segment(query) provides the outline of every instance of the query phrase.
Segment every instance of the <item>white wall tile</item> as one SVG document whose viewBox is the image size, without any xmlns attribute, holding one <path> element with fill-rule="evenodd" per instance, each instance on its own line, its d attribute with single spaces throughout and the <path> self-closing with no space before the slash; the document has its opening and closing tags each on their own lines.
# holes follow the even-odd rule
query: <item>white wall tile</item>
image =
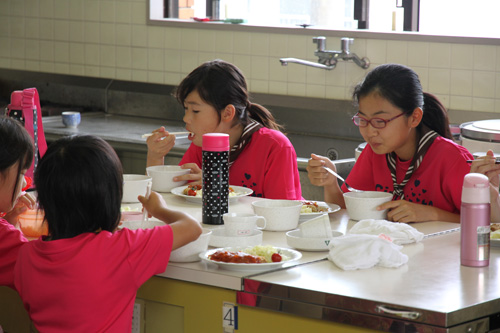
<svg viewBox="0 0 500 333">
<path fill-rule="evenodd" d="M 69 60 L 71 64 L 80 65 L 84 64 L 84 44 L 80 43 L 70 43 L 69 52 Z"/>
<path fill-rule="evenodd" d="M 468 96 L 462 96 L 464 95 L 459 96 L 451 95 L 450 98 L 450 103 L 449 108 L 451 109 L 464 110 L 472 110 L 472 97 Z"/>
<path fill-rule="evenodd" d="M 239 68 L 247 80 L 251 77 L 252 63 L 252 58 L 250 55 L 246 55 L 234 54 L 232 63 Z"/>
<path fill-rule="evenodd" d="M 383 40 L 367 40 L 366 44 L 367 46 L 367 50 L 366 55 L 370 60 L 371 63 L 386 63 L 387 55 L 387 41 Z M 372 66 L 369 68 L 373 68 Z"/>
<path fill-rule="evenodd" d="M 197 49 L 202 52 L 209 52 L 213 53 L 216 51 L 215 42 L 216 38 L 215 37 L 216 34 L 215 31 L 206 29 L 199 32 L 198 37 L 198 44 Z"/>
<path fill-rule="evenodd" d="M 52 18 L 54 15 L 54 1 L 52 0 L 40 0 L 39 3 L 40 3 L 39 12 L 40 17 L 47 18 Z M 12 0 L 11 3 L 13 2 Z"/>
<path fill-rule="evenodd" d="M 269 55 L 269 35 L 266 33 L 254 33 L 251 35 L 250 42 L 250 51 L 252 55 L 267 56 Z"/>
<path fill-rule="evenodd" d="M 195 51 L 199 50 L 198 49 L 198 31 L 194 29 L 181 29 L 180 32 L 180 42 L 181 42 L 180 46 L 182 50 Z"/>
<path fill-rule="evenodd" d="M 451 45 L 447 43 L 429 43 L 429 67 L 434 68 L 450 68 L 451 60 Z"/>
<path fill-rule="evenodd" d="M 53 20 L 51 19 L 40 19 L 40 27 L 39 25 L 40 33 L 40 38 L 43 39 L 48 40 L 52 40 L 54 37 L 54 27 Z"/>
<path fill-rule="evenodd" d="M 110 67 L 115 67 L 116 65 L 116 50 L 114 45 L 100 45 L 100 64 L 101 66 Z M 103 74 L 102 72 L 101 75 Z"/>
<path fill-rule="evenodd" d="M 131 68 L 132 64 L 132 58 L 131 49 L 127 47 L 116 46 L 116 61 L 115 66 L 120 68 L 123 69 L 127 68 Z"/>
<path fill-rule="evenodd" d="M 84 22 L 84 39 L 85 43 L 99 43 L 100 38 L 99 27 L 100 27 L 98 23 L 92 22 Z"/>
<path fill-rule="evenodd" d="M 269 93 L 269 81 L 267 80 L 250 80 L 250 82 L 249 86 L 253 87 L 250 89 L 254 92 L 259 93 Z"/>
<path fill-rule="evenodd" d="M 434 69 L 430 68 L 429 71 L 429 92 L 436 94 L 450 94 L 450 69 Z"/>
<path fill-rule="evenodd" d="M 494 112 L 495 108 L 495 101 L 494 99 L 486 98 L 473 97 L 472 100 L 472 111 L 490 112 Z"/>
<path fill-rule="evenodd" d="M 469 70 L 459 70 L 451 69 L 451 79 L 450 94 L 454 95 L 472 96 L 473 78 L 473 71 Z"/>
<path fill-rule="evenodd" d="M 413 66 L 424 67 L 429 67 L 429 43 L 425 42 L 408 42 L 408 66 L 413 67 Z"/>
<path fill-rule="evenodd" d="M 400 64 L 407 65 L 408 61 L 408 42 L 404 41 L 387 41 L 387 52 L 386 59 L 388 63 L 396 63 Z"/>
<path fill-rule="evenodd" d="M 100 38 L 99 40 L 101 44 L 110 44 L 115 45 L 116 32 L 115 31 L 115 25 L 112 23 L 101 23 L 100 26 Z"/>
<path fill-rule="evenodd" d="M 220 31 L 222 32 L 217 32 L 215 35 L 215 48 L 216 52 L 225 53 L 233 53 L 233 32 L 231 31 Z"/>
<path fill-rule="evenodd" d="M 148 31 L 146 26 L 138 25 L 133 25 L 132 28 L 132 38 L 131 43 L 132 41 L 132 47 L 147 47 L 148 39 Z"/>
<path fill-rule="evenodd" d="M 323 84 L 310 84 L 306 85 L 306 97 L 319 98 L 325 98 L 326 92 L 326 86 Z"/>
<path fill-rule="evenodd" d="M 69 27 L 69 40 L 72 42 L 84 42 L 84 26 L 83 22 L 77 21 L 71 21 Z"/>
<path fill-rule="evenodd" d="M 67 19 L 69 18 L 69 14 L 70 2 L 72 1 L 62 0 L 54 0 L 54 17 L 58 19 Z M 69 72 L 69 67 L 68 70 Z"/>
<path fill-rule="evenodd" d="M 7 21 L 9 22 L 10 34 L 13 38 L 24 38 L 25 36 L 25 28 L 24 19 L 20 19 L 17 17 L 12 17 Z"/>
<path fill-rule="evenodd" d="M 285 95 L 287 94 L 287 84 L 286 82 L 270 81 L 269 82 L 269 92 L 270 94 Z"/>
<path fill-rule="evenodd" d="M 55 42 L 54 45 L 54 61 L 57 63 L 69 63 L 70 58 L 69 43 L 67 42 Z M 69 68 L 68 66 L 68 70 L 69 72 Z"/>
<path fill-rule="evenodd" d="M 306 85 L 304 84 L 299 83 L 295 83 L 290 82 L 288 85 L 287 89 L 288 95 L 295 96 L 305 96 L 306 90 Z"/>
<path fill-rule="evenodd" d="M 36 40 L 29 40 L 27 41 L 30 45 L 29 49 L 26 50 L 25 57 L 27 59 L 39 62 L 38 61 L 40 58 L 40 41 Z"/>
<path fill-rule="evenodd" d="M 474 45 L 473 49 L 474 59 L 474 70 L 488 70 L 492 68 L 492 64 L 495 64 L 496 60 L 496 54 L 497 46 L 489 45 Z"/>
<path fill-rule="evenodd" d="M 123 24 L 116 24 L 115 29 L 115 43 L 116 45 L 125 46 L 131 46 L 132 40 L 132 27 L 131 25 Z"/>
<path fill-rule="evenodd" d="M 83 17 L 85 21 L 91 21 L 95 22 L 99 21 L 100 17 L 99 11 L 100 11 L 99 1 L 95 0 L 85 0 L 83 3 L 83 13 L 84 13 Z M 41 0 L 44 1 L 48 1 L 46 0 Z M 94 72 L 95 74 L 95 71 L 91 71 Z"/>
<path fill-rule="evenodd" d="M 234 32 L 233 36 L 234 54 L 245 55 L 252 55 L 251 45 L 250 38 L 251 34 L 246 32 L 241 32 L 237 31 L 239 32 Z"/>
<path fill-rule="evenodd" d="M 114 22 L 116 21 L 115 16 L 115 1 L 108 1 L 102 0 L 99 5 L 100 5 L 100 21 L 103 22 Z"/>
<path fill-rule="evenodd" d="M 278 59 L 283 57 L 287 54 L 288 40 L 288 35 L 273 34 L 269 34 L 269 54 L 270 56 Z"/>
<path fill-rule="evenodd" d="M 268 57 L 264 56 L 252 56 L 251 61 L 251 65 L 252 65 L 251 69 L 250 78 L 253 80 L 269 80 L 269 66 Z"/>
<path fill-rule="evenodd" d="M 158 27 L 154 26 L 152 27 L 148 27 L 148 44 L 147 42 L 148 47 L 155 48 L 164 48 L 165 46 L 165 29 L 162 28 L 164 27 Z"/>
<path fill-rule="evenodd" d="M 131 3 L 127 1 L 117 1 L 115 5 L 115 13 L 116 23 L 131 23 Z"/>
<path fill-rule="evenodd" d="M 50 41 L 41 41 L 40 44 L 40 60 L 46 62 L 53 62 L 54 60 L 54 43 Z"/>
<path fill-rule="evenodd" d="M 478 71 L 474 71 L 473 78 L 473 89 L 472 96 L 476 97 L 495 98 L 495 73 L 493 72 Z"/>
<path fill-rule="evenodd" d="M 68 1 L 69 5 L 69 18 L 73 20 L 83 20 L 84 16 L 84 3 L 83 5 L 84 0 L 70 0 L 72 1 Z M 79 68 L 74 70 L 79 71 Z"/>
<path fill-rule="evenodd" d="M 284 57 L 289 57 L 303 59 L 307 59 L 308 55 L 309 57 L 313 56 L 315 48 L 312 42 L 312 37 L 308 36 L 296 35 L 288 35 L 288 45 L 286 50 L 283 50 L 287 53 L 281 56 Z"/>
<path fill-rule="evenodd" d="M 148 50 L 144 48 L 143 48 L 135 47 L 137 48 L 132 48 L 132 54 L 131 52 L 132 58 L 132 69 L 135 70 L 145 70 L 149 67 L 147 65 L 148 61 L 148 57 L 147 54 Z"/>
<path fill-rule="evenodd" d="M 451 49 L 451 68 L 456 69 L 469 70 L 473 69 L 473 62 L 474 56 L 470 45 L 452 44 Z"/>
<path fill-rule="evenodd" d="M 85 44 L 85 56 L 84 54 L 85 63 L 86 67 L 91 67 L 98 66 L 100 57 L 99 46 L 96 44 Z M 95 69 L 91 69 L 90 72 L 94 73 L 94 75 L 98 75 L 99 71 Z M 86 71 L 87 73 L 87 68 Z"/>
</svg>

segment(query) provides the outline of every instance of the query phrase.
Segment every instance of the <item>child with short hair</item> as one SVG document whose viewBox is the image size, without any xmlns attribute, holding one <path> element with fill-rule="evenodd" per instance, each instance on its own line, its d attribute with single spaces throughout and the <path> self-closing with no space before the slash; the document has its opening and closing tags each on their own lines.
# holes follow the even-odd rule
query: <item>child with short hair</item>
<svg viewBox="0 0 500 333">
<path fill-rule="evenodd" d="M 5 286 L 14 287 L 13 278 L 13 271 L 17 258 L 19 249 L 27 240 L 22 234 L 14 225 L 17 224 L 17 217 L 27 209 L 34 206 L 34 200 L 30 195 L 23 192 L 22 189 L 25 186 L 24 175 L 31 165 L 33 157 L 33 145 L 32 140 L 28 133 L 19 122 L 11 118 L 0 116 L 0 213 L 0 256 L 0 285 Z"/>
<path fill-rule="evenodd" d="M 129 230 L 125 228 L 117 231 L 121 215 L 120 210 L 123 191 L 123 179 L 121 162 L 111 146 L 99 137 L 86 135 L 62 138 L 51 144 L 38 165 L 35 175 L 39 206 L 44 212 L 44 218 L 48 224 L 49 235 L 26 244 L 21 248 L 14 273 L 15 285 L 36 328 L 42 332 L 131 332 L 133 306 L 137 289 L 152 276 L 165 271 L 172 251 L 198 238 L 202 230 L 199 222 L 187 214 L 169 209 L 160 195 L 153 191 L 148 199 L 139 195 L 139 200 L 151 215 L 168 224 L 150 229 Z"/>
</svg>

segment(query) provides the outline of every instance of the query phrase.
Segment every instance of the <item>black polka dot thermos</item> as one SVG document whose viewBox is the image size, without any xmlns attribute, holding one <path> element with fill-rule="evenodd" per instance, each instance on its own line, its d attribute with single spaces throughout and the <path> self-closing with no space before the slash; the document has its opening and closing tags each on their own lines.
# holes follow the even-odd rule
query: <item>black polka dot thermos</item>
<svg viewBox="0 0 500 333">
<path fill-rule="evenodd" d="M 228 212 L 229 173 L 229 135 L 221 133 L 209 133 L 203 135 L 202 144 L 202 181 L 203 185 L 202 200 L 202 222 L 205 224 L 219 225 L 223 224 L 223 214 Z"/>
</svg>

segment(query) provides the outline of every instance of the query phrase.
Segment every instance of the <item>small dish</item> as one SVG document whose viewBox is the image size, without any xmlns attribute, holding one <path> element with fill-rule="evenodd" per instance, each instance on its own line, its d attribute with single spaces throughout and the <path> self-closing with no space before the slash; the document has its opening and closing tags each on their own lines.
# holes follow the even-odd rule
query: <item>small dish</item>
<svg viewBox="0 0 500 333">
<path fill-rule="evenodd" d="M 245 236 L 232 237 L 225 234 L 225 229 L 223 228 L 212 229 L 212 235 L 209 241 L 209 246 L 214 247 L 248 247 L 262 244 L 263 235 L 262 231 L 258 230 L 253 230 L 251 235 Z"/>
<path fill-rule="evenodd" d="M 291 247 L 299 250 L 310 251 L 328 251 L 331 239 L 335 237 L 342 236 L 343 233 L 336 231 L 332 231 L 332 238 L 318 237 L 301 237 L 301 231 L 297 229 L 298 230 L 293 230 L 286 233 L 287 244 Z"/>
<path fill-rule="evenodd" d="M 302 257 L 301 253 L 297 251 L 292 249 L 276 247 L 279 252 L 286 255 L 291 258 L 287 261 L 268 263 L 258 263 L 254 264 L 250 263 L 229 263 L 214 261 L 208 258 L 210 255 L 218 251 L 232 251 L 234 252 L 243 250 L 247 247 L 229 247 L 223 248 L 212 249 L 200 254 L 200 258 L 204 261 L 216 264 L 221 268 L 231 271 L 250 272 L 259 272 L 272 270 L 280 268 L 284 265 L 292 263 L 298 260 Z"/>
<path fill-rule="evenodd" d="M 340 210 L 341 208 L 340 206 L 332 203 L 328 203 L 320 201 L 313 201 L 307 200 L 304 202 L 311 202 L 315 203 L 320 207 L 327 209 L 327 210 L 323 212 L 307 213 L 300 213 L 299 222 L 299 224 L 310 219 L 321 215 L 325 213 L 329 213 L 328 214 L 336 212 Z"/>
<path fill-rule="evenodd" d="M 186 186 L 187 185 L 181 186 L 171 189 L 171 193 L 179 197 L 184 197 L 187 201 L 199 204 L 203 203 L 202 202 L 202 197 L 199 197 L 191 196 L 183 194 L 183 192 L 186 187 Z M 242 197 L 247 196 L 253 193 L 253 190 L 250 189 L 245 187 L 236 186 L 230 185 L 230 186 L 234 191 L 235 195 L 229 197 L 229 202 L 234 202 L 238 200 L 238 199 Z"/>
</svg>

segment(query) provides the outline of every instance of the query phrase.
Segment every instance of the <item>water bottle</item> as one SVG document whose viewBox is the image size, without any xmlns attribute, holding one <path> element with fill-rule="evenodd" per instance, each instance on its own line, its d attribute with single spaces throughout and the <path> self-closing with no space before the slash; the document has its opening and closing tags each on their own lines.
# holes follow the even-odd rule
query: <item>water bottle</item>
<svg viewBox="0 0 500 333">
<path fill-rule="evenodd" d="M 489 180 L 485 175 L 477 173 L 470 173 L 464 177 L 460 218 L 461 226 L 461 264 L 465 266 L 478 267 L 489 266 L 490 242 L 490 205 Z"/>
<path fill-rule="evenodd" d="M 204 224 L 223 225 L 223 214 L 228 212 L 229 173 L 229 135 L 221 133 L 209 133 L 202 136 L 202 182 L 203 186 L 202 197 L 202 221 Z"/>
</svg>

